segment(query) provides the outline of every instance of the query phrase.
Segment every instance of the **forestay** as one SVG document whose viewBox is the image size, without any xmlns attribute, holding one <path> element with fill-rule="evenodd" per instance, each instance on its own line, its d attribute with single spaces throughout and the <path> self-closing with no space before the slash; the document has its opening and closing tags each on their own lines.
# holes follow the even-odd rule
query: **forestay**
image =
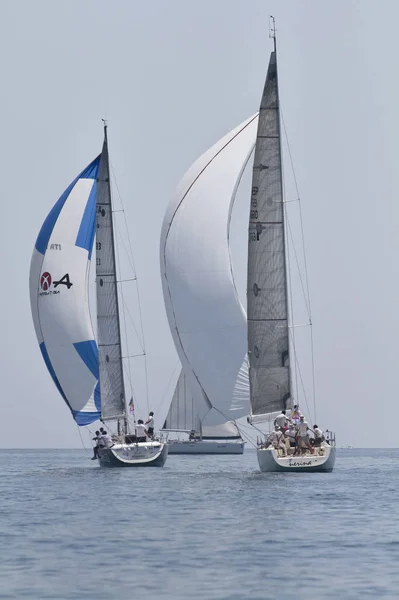
<svg viewBox="0 0 399 600">
<path fill-rule="evenodd" d="M 161 236 L 161 269 L 164 298 L 170 327 L 179 357 L 200 418 L 204 425 L 213 425 L 236 419 L 248 413 L 249 407 L 249 394 L 244 383 L 248 378 L 246 367 L 246 315 L 237 295 L 233 278 L 228 241 L 230 215 L 237 185 L 254 146 L 257 123 L 256 114 L 225 136 L 195 162 L 183 178 L 165 216 Z"/>
<path fill-rule="evenodd" d="M 45 220 L 38 236 L 32 258 L 30 272 L 30 300 L 35 330 L 44 360 L 58 390 L 70 409 L 75 420 L 80 425 L 86 425 L 100 418 L 100 397 L 98 381 L 98 355 L 89 313 L 88 294 L 88 276 L 95 229 L 96 199 L 96 181 L 100 160 L 98 156 L 70 185 L 61 196 Z"/>
<path fill-rule="evenodd" d="M 276 53 L 272 52 L 261 103 L 253 170 L 249 231 L 247 299 L 249 373 L 251 394 L 251 411 L 253 415 L 267 414 L 288 407 L 290 398 L 289 344 L 287 294 L 287 283 L 284 230 L 284 211 L 282 185 L 280 133 Z"/>
</svg>

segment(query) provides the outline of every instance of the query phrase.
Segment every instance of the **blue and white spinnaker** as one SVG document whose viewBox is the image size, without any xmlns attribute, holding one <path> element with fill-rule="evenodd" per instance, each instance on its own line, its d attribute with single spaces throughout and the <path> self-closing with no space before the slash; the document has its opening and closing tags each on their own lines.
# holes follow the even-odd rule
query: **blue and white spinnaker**
<svg viewBox="0 0 399 600">
<path fill-rule="evenodd" d="M 99 383 L 98 352 L 90 317 L 88 297 L 88 279 L 96 222 L 96 197 L 97 179 L 101 155 L 98 156 L 68 187 L 51 210 L 43 224 L 35 245 L 30 268 L 30 289 L 31 307 L 36 334 L 45 363 L 59 392 L 68 406 L 77 424 L 83 426 L 100 418 L 101 413 Z"/>
</svg>

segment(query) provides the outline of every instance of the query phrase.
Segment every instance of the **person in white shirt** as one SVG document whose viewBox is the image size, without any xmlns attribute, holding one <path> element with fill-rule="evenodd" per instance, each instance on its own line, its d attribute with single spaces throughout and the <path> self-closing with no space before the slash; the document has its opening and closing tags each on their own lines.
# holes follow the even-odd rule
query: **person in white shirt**
<svg viewBox="0 0 399 600">
<path fill-rule="evenodd" d="M 285 432 L 285 436 L 288 442 L 290 448 L 296 448 L 297 446 L 297 432 L 296 428 L 294 424 L 289 424 L 289 429 Z"/>
<path fill-rule="evenodd" d="M 135 428 L 136 430 L 137 442 L 146 442 L 147 440 L 147 431 L 145 427 L 144 423 L 142 419 L 139 419 L 137 423 Z"/>
<path fill-rule="evenodd" d="M 320 447 L 321 443 L 324 439 L 324 436 L 322 431 L 318 426 L 316 423 L 313 427 L 314 438 L 314 442 L 313 443 L 314 447 Z"/>
<path fill-rule="evenodd" d="M 146 422 L 145 421 L 145 425 L 147 429 L 147 434 L 149 438 L 153 439 L 154 433 L 154 414 L 151 410 L 151 412 L 149 412 L 149 416 Z"/>
<path fill-rule="evenodd" d="M 277 426 L 283 431 L 287 428 L 288 420 L 286 414 L 286 410 L 282 410 L 282 412 L 276 417 L 274 421 L 274 425 Z"/>
<path fill-rule="evenodd" d="M 298 425 L 298 437 L 299 447 L 302 451 L 304 448 L 308 448 L 312 453 L 313 451 L 309 441 L 309 437 L 308 432 L 309 428 L 308 424 L 305 420 L 303 415 L 301 415 L 299 424 Z"/>
<path fill-rule="evenodd" d="M 110 435 L 106 432 L 104 432 L 101 437 L 100 439 L 102 440 L 103 444 L 103 446 L 107 448 L 111 448 L 114 444 L 114 443 Z"/>
<path fill-rule="evenodd" d="M 271 432 L 267 439 L 267 443 L 273 445 L 276 450 L 280 449 L 281 450 L 283 455 L 286 456 L 286 448 L 283 440 L 284 436 L 283 432 L 280 429 L 278 425 L 275 425 L 275 431 Z"/>
</svg>

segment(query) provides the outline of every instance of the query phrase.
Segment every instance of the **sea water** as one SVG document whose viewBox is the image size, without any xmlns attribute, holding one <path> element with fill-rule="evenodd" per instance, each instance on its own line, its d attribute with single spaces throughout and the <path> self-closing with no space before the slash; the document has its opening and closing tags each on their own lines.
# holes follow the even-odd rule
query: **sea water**
<svg viewBox="0 0 399 600">
<path fill-rule="evenodd" d="M 178 600 L 243 600 L 331 598 L 338 599 L 399 598 L 399 450 L 338 449 L 335 471 L 330 474 L 263 474 L 259 472 L 255 451 L 247 448 L 244 456 L 170 456 L 164 468 L 142 469 L 100 469 L 83 450 L 0 451 L 0 599 L 100 600 L 160 598 Z"/>
</svg>

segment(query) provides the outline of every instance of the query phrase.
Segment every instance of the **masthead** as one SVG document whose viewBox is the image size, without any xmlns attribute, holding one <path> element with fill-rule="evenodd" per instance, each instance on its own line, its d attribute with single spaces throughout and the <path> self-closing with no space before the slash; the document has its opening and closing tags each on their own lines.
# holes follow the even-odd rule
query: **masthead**
<svg viewBox="0 0 399 600">
<path fill-rule="evenodd" d="M 274 50 L 276 50 L 276 29 L 275 20 L 274 16 L 270 15 L 269 16 L 269 36 L 274 42 Z"/>
</svg>

